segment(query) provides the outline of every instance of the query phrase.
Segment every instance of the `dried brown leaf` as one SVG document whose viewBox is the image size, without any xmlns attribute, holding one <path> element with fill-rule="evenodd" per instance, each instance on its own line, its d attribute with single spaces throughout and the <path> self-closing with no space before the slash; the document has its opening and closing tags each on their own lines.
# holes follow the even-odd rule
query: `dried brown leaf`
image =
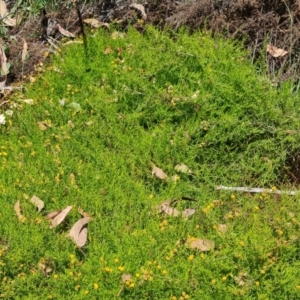
<svg viewBox="0 0 300 300">
<path fill-rule="evenodd" d="M 28 51 L 28 47 L 27 43 L 25 39 L 23 39 L 23 43 L 22 56 L 22 62 L 23 62 L 27 59 Z"/>
<path fill-rule="evenodd" d="M 24 223 L 26 219 L 22 214 L 21 212 L 20 201 L 19 199 L 14 205 L 14 209 L 18 218 L 20 222 Z"/>
<path fill-rule="evenodd" d="M 132 279 L 132 275 L 130 274 L 125 274 L 125 273 L 121 275 L 122 284 L 123 283 L 127 282 L 125 281 L 130 281 Z"/>
<path fill-rule="evenodd" d="M 6 26 L 8 26 L 12 27 L 16 26 L 17 22 L 17 20 L 8 16 L 8 12 L 7 10 L 6 3 L 2 0 L 0 0 L 0 16 Z"/>
<path fill-rule="evenodd" d="M 288 55 L 288 51 L 286 51 L 282 49 L 278 48 L 274 46 L 272 46 L 268 44 L 266 48 L 266 50 L 271 56 L 276 58 L 278 57 L 282 57 L 286 55 L 287 53 Z"/>
<path fill-rule="evenodd" d="M 0 42 L 0 53 L 1 59 L 0 57 L 1 63 L 2 75 L 7 75 L 9 72 L 9 67 L 7 62 L 7 58 L 5 54 L 5 51 L 2 44 Z"/>
<path fill-rule="evenodd" d="M 83 22 L 95 28 L 104 27 L 110 28 L 108 27 L 110 27 L 109 23 L 105 23 L 100 21 L 96 19 L 90 18 L 92 19 L 87 19 L 83 20 Z"/>
<path fill-rule="evenodd" d="M 67 37 L 74 38 L 75 38 L 75 35 L 72 33 L 66 30 L 62 27 L 61 26 L 60 24 L 57 24 L 58 29 L 61 34 Z"/>
<path fill-rule="evenodd" d="M 190 249 L 193 249 L 205 252 L 208 251 L 213 250 L 215 247 L 215 242 L 210 240 L 204 239 L 202 239 L 188 238 L 185 244 L 186 247 Z"/>
<path fill-rule="evenodd" d="M 79 206 L 78 211 L 84 218 L 87 217 L 91 217 L 91 215 L 86 212 L 80 207 Z"/>
<path fill-rule="evenodd" d="M 59 211 L 54 211 L 48 214 L 45 218 L 49 220 L 50 220 L 56 217 L 61 211 L 62 210 L 57 210 Z"/>
<path fill-rule="evenodd" d="M 70 211 L 72 208 L 72 206 L 67 206 L 66 208 L 62 210 L 56 215 L 55 216 L 55 217 L 51 219 L 51 223 L 50 228 L 53 228 L 57 226 L 63 222 L 67 215 Z M 56 213 L 55 211 L 54 213 Z"/>
<path fill-rule="evenodd" d="M 156 207 L 156 211 L 159 213 L 164 213 L 168 215 L 177 217 L 179 215 L 179 211 L 175 208 L 171 207 L 171 201 L 169 200 L 163 202 L 157 206 Z"/>
<path fill-rule="evenodd" d="M 184 218 L 188 218 L 190 216 L 194 215 L 194 214 L 196 210 L 197 209 L 184 209 L 186 210 L 182 211 L 182 217 Z"/>
<path fill-rule="evenodd" d="M 48 127 L 46 123 L 47 122 L 42 121 L 41 122 L 37 122 L 39 127 L 42 131 L 45 131 Z"/>
<path fill-rule="evenodd" d="M 7 15 L 7 10 L 6 3 L 2 0 L 0 0 L 0 17 L 2 18 Z"/>
<path fill-rule="evenodd" d="M 134 3 L 135 4 L 131 4 L 130 7 L 131 8 L 133 8 L 137 10 L 141 13 L 142 19 L 145 20 L 147 19 L 147 15 L 146 15 L 144 6 L 143 5 Z"/>
<path fill-rule="evenodd" d="M 152 163 L 151 162 L 152 166 L 152 175 L 154 175 L 158 178 L 162 180 L 166 179 L 168 177 L 167 174 L 165 174 L 163 170 L 159 168 Z"/>
<path fill-rule="evenodd" d="M 79 219 L 72 227 L 70 231 L 69 235 L 75 244 L 80 248 L 84 246 L 86 244 L 87 240 L 87 235 L 88 229 L 85 227 L 87 224 L 91 219 L 90 217 L 84 217 L 86 218 Z"/>
<path fill-rule="evenodd" d="M 113 49 L 111 47 L 107 47 L 104 51 L 104 54 L 109 54 L 113 52 Z"/>
<path fill-rule="evenodd" d="M 31 202 L 38 208 L 38 212 L 40 212 L 44 207 L 44 203 L 41 199 L 34 195 L 31 199 Z"/>
</svg>

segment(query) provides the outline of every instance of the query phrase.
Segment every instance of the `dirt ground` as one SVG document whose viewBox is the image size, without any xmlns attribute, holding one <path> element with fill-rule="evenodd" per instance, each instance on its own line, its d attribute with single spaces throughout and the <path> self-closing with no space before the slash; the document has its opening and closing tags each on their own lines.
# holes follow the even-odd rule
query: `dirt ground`
<svg viewBox="0 0 300 300">
<path fill-rule="evenodd" d="M 162 28 L 167 27 L 176 30 L 181 26 L 185 26 L 192 32 L 199 29 L 208 30 L 215 34 L 221 34 L 226 37 L 232 38 L 243 42 L 245 48 L 249 50 L 249 56 L 253 62 L 260 59 L 266 60 L 267 66 L 265 71 L 275 86 L 288 79 L 294 80 L 296 92 L 300 86 L 300 1 L 296 0 L 191 0 L 165 0 L 139 1 L 143 6 L 145 14 L 139 9 L 132 7 L 133 0 L 108 0 L 98 1 L 94 0 L 94 4 L 87 4 L 83 1 L 78 1 L 83 20 L 93 18 L 103 22 L 117 22 L 125 30 L 128 25 L 132 24 L 142 32 L 144 24 L 152 24 Z M 33 79 L 37 73 L 42 71 L 42 66 L 48 60 L 51 53 L 56 51 L 62 39 L 63 35 L 59 32 L 57 23 L 78 37 L 81 33 L 81 28 L 76 7 L 70 5 L 69 1 L 61 1 L 60 11 L 52 11 L 46 6 L 37 17 L 31 18 L 24 16 L 18 26 L 6 28 L 7 32 L 1 43 L 6 45 L 7 58 L 11 65 L 8 75 L 0 78 L 0 81 L 6 80 L 6 86 L 20 86 L 20 83 Z M 287 166 L 291 167 L 291 173 L 288 177 L 295 183 L 300 183 L 300 160 L 296 168 L 294 162 L 287 162 Z M 267 44 L 286 50 L 287 55 L 276 57 L 265 53 Z M 28 58 L 22 62 L 22 52 L 25 38 L 28 48 Z M 5 102 L 9 92 L 0 92 L 0 106 Z M 13 0 L 8 2 L 8 11 L 18 2 Z"/>
<path fill-rule="evenodd" d="M 133 1 L 113 0 L 105 0 L 103 1 L 95 1 L 96 4 L 79 4 L 82 15 L 82 19 L 93 18 L 103 22 L 117 22 L 122 25 L 125 30 L 128 24 L 132 24 L 141 30 L 143 26 L 139 20 L 143 18 L 144 23 L 153 24 L 161 28 L 168 27 L 176 30 L 182 25 L 193 31 L 199 29 L 205 29 L 224 36 L 244 41 L 244 45 L 250 51 L 250 56 L 253 61 L 257 60 L 267 44 L 289 51 L 287 56 L 274 58 L 270 55 L 267 56 L 268 72 L 269 77 L 279 73 L 278 82 L 292 77 L 297 83 L 299 74 L 300 24 L 300 2 L 296 0 L 239 0 L 235 1 L 227 0 L 199 0 L 183 1 L 161 0 L 153 1 L 143 4 L 146 16 L 142 16 L 140 10 L 130 7 Z M 62 37 L 57 27 L 57 22 L 64 28 L 78 36 L 81 31 L 75 7 L 66 7 L 63 0 L 58 12 L 48 11 L 47 6 L 36 18 L 23 18 L 19 26 L 7 29 L 7 34 L 3 41 L 8 50 L 8 60 L 11 66 L 6 82 L 6 86 L 27 79 L 33 74 L 41 70 L 40 64 L 48 59 L 48 54 L 56 50 L 53 46 L 49 45 L 49 38 L 54 44 L 58 44 Z M 28 43 L 28 59 L 22 63 L 23 38 Z M 17 1 L 10 1 L 8 8 L 13 7 Z"/>
</svg>

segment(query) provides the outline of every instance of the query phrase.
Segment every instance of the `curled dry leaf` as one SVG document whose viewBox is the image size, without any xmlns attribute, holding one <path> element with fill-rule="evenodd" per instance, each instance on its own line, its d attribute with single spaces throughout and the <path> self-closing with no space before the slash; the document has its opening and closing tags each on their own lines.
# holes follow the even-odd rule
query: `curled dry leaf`
<svg viewBox="0 0 300 300">
<path fill-rule="evenodd" d="M 163 170 L 159 168 L 152 163 L 151 162 L 152 168 L 152 175 L 154 175 L 158 178 L 162 180 L 166 179 L 168 177 L 167 174 L 165 174 Z"/>
<path fill-rule="evenodd" d="M 288 52 L 284 50 L 268 44 L 266 48 L 266 51 L 273 57 L 277 58 L 278 57 L 282 57 L 289 53 Z"/>
<path fill-rule="evenodd" d="M 160 205 L 156 206 L 156 209 L 158 213 L 163 213 L 168 215 L 177 217 L 179 215 L 179 211 L 175 208 L 171 207 L 171 201 L 169 200 L 162 202 Z"/>
<path fill-rule="evenodd" d="M 23 62 L 27 59 L 28 53 L 28 47 L 27 43 L 25 39 L 23 39 L 23 43 L 22 56 L 22 62 Z"/>
<path fill-rule="evenodd" d="M 178 164 L 175 166 L 175 170 L 178 172 L 190 174 L 193 172 L 184 164 Z"/>
<path fill-rule="evenodd" d="M 105 23 L 100 21 L 96 19 L 90 18 L 92 19 L 87 19 L 83 20 L 83 22 L 95 28 L 104 27 L 108 28 L 110 27 L 109 23 Z"/>
<path fill-rule="evenodd" d="M 86 217 L 77 221 L 72 227 L 70 231 L 69 235 L 75 244 L 80 248 L 82 247 L 86 244 L 87 238 L 88 229 L 85 227 L 87 224 L 91 219 L 90 217 Z"/>
<path fill-rule="evenodd" d="M 10 64 L 8 63 L 7 62 L 7 58 L 5 54 L 5 51 L 2 44 L 0 42 L 0 52 L 1 68 L 1 75 L 7 75 L 9 72 L 9 68 Z"/>
<path fill-rule="evenodd" d="M 62 210 L 57 210 L 59 211 L 54 211 L 48 214 L 45 218 L 49 220 L 53 219 L 54 217 L 58 215 L 61 211 Z"/>
<path fill-rule="evenodd" d="M 79 206 L 78 211 L 84 218 L 87 217 L 91 217 L 91 215 L 86 212 L 80 207 Z"/>
<path fill-rule="evenodd" d="M 104 51 L 104 54 L 109 54 L 113 52 L 113 49 L 111 47 L 107 47 Z"/>
<path fill-rule="evenodd" d="M 17 22 L 17 20 L 8 16 L 8 12 L 7 10 L 6 3 L 2 0 L 0 0 L 0 16 L 2 20 L 6 26 L 12 27 L 16 26 Z"/>
<path fill-rule="evenodd" d="M 41 199 L 34 195 L 31 199 L 31 202 L 38 208 L 38 212 L 40 212 L 44 207 L 44 203 Z"/>
<path fill-rule="evenodd" d="M 15 204 L 14 207 L 14 209 L 18 218 L 20 222 L 24 223 L 26 219 L 22 214 L 21 212 L 20 201 L 19 199 Z"/>
<path fill-rule="evenodd" d="M 186 210 L 182 211 L 182 217 L 184 218 L 188 218 L 190 216 L 194 215 L 194 214 L 196 210 L 194 209 L 184 209 Z"/>
<path fill-rule="evenodd" d="M 137 10 L 141 13 L 142 19 L 145 20 L 147 19 L 147 15 L 146 15 L 144 6 L 143 5 L 134 3 L 135 4 L 132 4 L 128 7 L 133 8 Z"/>
<path fill-rule="evenodd" d="M 189 238 L 186 241 L 185 246 L 190 249 L 193 249 L 205 252 L 208 251 L 213 250 L 215 247 L 215 242 L 210 240 L 205 239 L 201 239 Z"/>
<path fill-rule="evenodd" d="M 45 131 L 48 127 L 47 123 L 43 121 L 39 122 L 38 123 L 39 128 L 43 131 Z"/>
<path fill-rule="evenodd" d="M 127 282 L 125 281 L 130 281 L 132 279 L 132 275 L 130 274 L 125 274 L 125 273 L 121 275 L 122 284 L 123 283 Z"/>
<path fill-rule="evenodd" d="M 67 37 L 74 38 L 75 38 L 75 35 L 72 33 L 66 30 L 62 27 L 61 26 L 60 24 L 57 24 L 58 29 L 61 34 Z"/>
<path fill-rule="evenodd" d="M 51 213 L 46 216 L 46 218 L 51 220 L 50 228 L 53 228 L 57 226 L 63 222 L 67 215 L 70 211 L 72 208 L 72 206 L 67 206 L 66 208 L 62 210 L 57 212 L 57 211 Z"/>
</svg>

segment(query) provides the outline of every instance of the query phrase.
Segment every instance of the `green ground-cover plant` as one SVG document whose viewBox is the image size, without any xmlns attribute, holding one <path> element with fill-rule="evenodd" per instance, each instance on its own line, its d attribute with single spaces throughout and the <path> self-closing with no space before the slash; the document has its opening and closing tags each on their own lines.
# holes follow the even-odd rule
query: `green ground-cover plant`
<svg viewBox="0 0 300 300">
<path fill-rule="evenodd" d="M 12 100 L 14 105 L 6 117 L 6 124 L 0 127 L 1 153 L 0 191 L 1 199 L 0 230 L 0 297 L 7 299 L 113 299 L 117 297 L 126 299 L 299 299 L 299 217 L 298 196 L 281 196 L 276 198 L 268 192 L 254 196 L 233 194 L 215 189 L 220 184 L 237 186 L 243 184 L 270 188 L 281 180 L 281 171 L 288 156 L 298 149 L 298 95 L 291 95 L 287 86 L 275 91 L 266 78 L 258 76 L 238 44 L 198 32 L 194 34 L 162 32 L 147 26 L 143 35 L 131 27 L 126 34 L 113 30 L 99 30 L 89 37 L 87 58 L 81 44 L 70 44 L 59 54 L 53 58 L 53 62 L 24 94 L 15 94 Z M 88 242 L 80 251 L 68 237 L 69 228 L 81 217 L 77 211 L 80 206 L 94 218 L 89 224 Z M 154 207 L 166 200 L 179 198 L 176 208 L 181 211 L 187 208 L 196 208 L 195 213 L 186 219 L 155 212 Z M 44 215 L 70 205 L 74 206 L 63 223 L 51 230 Z M 209 251 L 189 248 L 189 242 L 199 239 L 214 241 L 215 247 Z M 45 201 L 45 208 L 39 213 L 30 201 L 33 194 Z M 162 180 L 151 174 L 153 163 L 170 176 Z M 19 221 L 13 206 L 19 200 L 23 217 Z M 174 168 L 184 163 L 193 173 L 183 173 Z M 123 274 L 131 274 L 132 278 L 122 282 Z M 179 200 L 189 196 L 197 201 Z M 287 135 L 286 130 L 293 131 L 294 135 Z"/>
</svg>

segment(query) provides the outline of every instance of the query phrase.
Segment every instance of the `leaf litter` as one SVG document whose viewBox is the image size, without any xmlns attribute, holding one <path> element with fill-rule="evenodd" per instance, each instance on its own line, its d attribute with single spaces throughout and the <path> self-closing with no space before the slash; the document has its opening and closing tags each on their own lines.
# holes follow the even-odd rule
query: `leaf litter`
<svg viewBox="0 0 300 300">
<path fill-rule="evenodd" d="M 185 243 L 185 246 L 190 249 L 198 250 L 204 252 L 210 251 L 214 249 L 215 247 L 215 242 L 211 240 L 206 239 L 194 238 L 188 238 Z"/>
<path fill-rule="evenodd" d="M 84 246 L 86 244 L 87 240 L 87 236 L 88 230 L 86 226 L 92 219 L 91 217 L 86 217 L 79 219 L 72 227 L 69 234 L 69 235 L 74 243 L 80 248 Z"/>
<path fill-rule="evenodd" d="M 30 201 L 38 208 L 38 212 L 40 212 L 44 207 L 44 203 L 41 199 L 34 195 L 31 199 Z"/>
<path fill-rule="evenodd" d="M 72 208 L 72 206 L 68 206 L 62 210 L 58 211 L 56 211 L 49 213 L 46 217 L 47 220 L 48 218 L 51 222 L 50 227 L 51 229 L 54 228 L 63 222 L 66 217 L 71 210 Z"/>
<path fill-rule="evenodd" d="M 26 219 L 22 214 L 21 211 L 20 200 L 18 200 L 14 205 L 14 209 L 18 218 L 20 222 L 24 223 Z"/>
<path fill-rule="evenodd" d="M 151 162 L 152 168 L 152 177 L 153 175 L 155 176 L 159 179 L 163 180 L 167 178 L 168 176 L 162 169 L 158 168 L 155 164 Z"/>
</svg>

